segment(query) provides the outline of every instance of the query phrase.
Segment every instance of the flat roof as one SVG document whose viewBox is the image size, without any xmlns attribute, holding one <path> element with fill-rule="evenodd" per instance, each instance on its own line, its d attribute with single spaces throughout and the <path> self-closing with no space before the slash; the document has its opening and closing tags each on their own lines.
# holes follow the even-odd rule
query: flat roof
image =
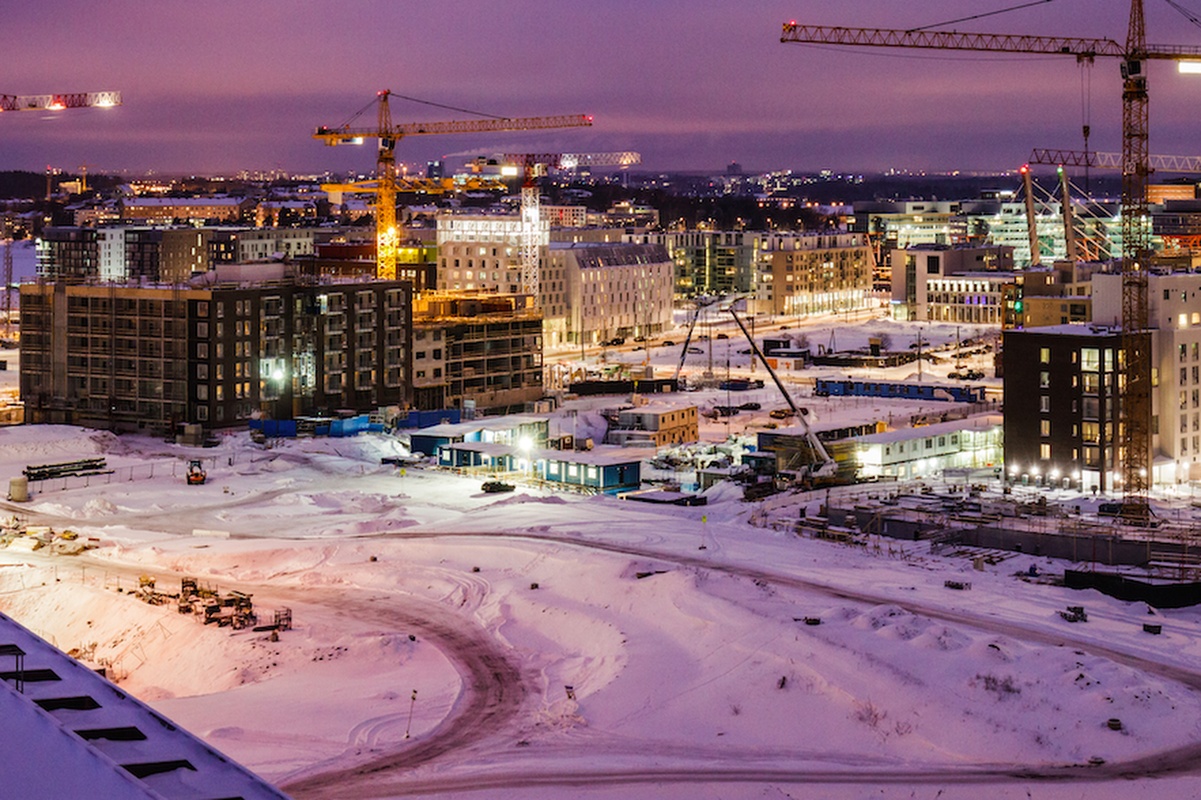
<svg viewBox="0 0 1201 800">
<path fill-rule="evenodd" d="M 933 436 L 970 431 L 982 432 L 1003 426 L 1003 416 L 998 414 L 989 414 L 944 422 L 925 426 L 901 428 L 892 431 L 856 437 L 856 441 L 863 444 L 888 444 L 928 438 Z"/>
<path fill-rule="evenodd" d="M 1122 332 L 1120 326 L 1106 326 L 1093 323 L 1068 323 L 1025 328 L 1004 331 L 1009 334 L 1069 335 L 1087 337 L 1099 337 L 1121 336 Z"/>
<path fill-rule="evenodd" d="M 618 446 L 601 446 L 589 451 L 545 449 L 541 448 L 531 450 L 527 456 L 534 461 L 558 461 L 596 466 L 608 466 L 642 461 L 647 454 L 647 448 L 625 448 Z M 527 457 L 526 453 L 516 445 L 497 443 L 469 442 L 456 442 L 444 446 L 457 451 L 476 452 L 494 457 L 510 455 L 514 456 Z"/>
<path fill-rule="evenodd" d="M 463 435 L 485 430 L 492 431 L 509 430 L 520 425 L 544 423 L 549 423 L 549 419 L 544 416 L 525 414 L 518 414 L 499 417 L 488 417 L 471 420 L 466 420 L 455 423 L 442 423 L 412 431 L 410 435 L 452 436 Z"/>
</svg>

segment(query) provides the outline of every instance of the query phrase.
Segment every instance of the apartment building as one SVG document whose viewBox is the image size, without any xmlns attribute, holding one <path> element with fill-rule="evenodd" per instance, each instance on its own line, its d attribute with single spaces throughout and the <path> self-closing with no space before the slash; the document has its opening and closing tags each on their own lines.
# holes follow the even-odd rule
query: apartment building
<svg viewBox="0 0 1201 800">
<path fill-rule="evenodd" d="M 118 204 L 122 221 L 138 221 L 165 224 L 176 222 L 204 223 L 209 222 L 232 222 L 250 218 L 257 204 L 255 200 L 249 198 L 221 197 L 170 198 L 164 197 L 135 197 L 121 199 Z"/>
<path fill-rule="evenodd" d="M 773 315 L 792 316 L 844 312 L 872 306 L 873 262 L 866 234 L 844 233 L 809 233 L 761 234 L 758 245 L 759 257 L 754 288 L 753 311 Z"/>
<path fill-rule="evenodd" d="M 1006 247 L 952 247 L 944 245 L 920 245 L 892 252 L 892 305 L 894 318 L 907 320 L 993 324 L 1000 325 L 1004 315 L 1005 286 L 1015 282 L 1017 275 L 1013 267 L 1013 250 Z"/>
<path fill-rule="evenodd" d="M 662 246 L 638 244 L 593 242 L 549 242 L 549 226 L 540 230 L 539 261 L 539 294 L 535 303 L 542 310 L 545 347 L 556 347 L 572 343 L 595 344 L 616 335 L 650 335 L 671 326 L 672 264 Z M 521 291 L 522 269 L 520 254 L 522 223 L 517 217 L 485 215 L 440 215 L 437 221 L 439 260 L 437 283 L 439 291 L 482 291 L 515 295 Z"/>
<path fill-rule="evenodd" d="M 525 295 L 499 295 L 476 292 L 450 293 L 423 293 L 414 299 L 412 361 L 413 404 L 419 409 L 470 408 L 480 411 L 503 413 L 522 409 L 525 404 L 543 396 L 542 314 Z"/>
<path fill-rule="evenodd" d="M 1118 462 L 1118 424 L 1120 405 L 1121 330 L 1097 325 L 1074 325 L 1070 324 L 1005 331 L 1003 342 L 1005 468 L 1008 481 L 1024 483 L 1067 485 L 1086 491 L 1093 488 L 1106 493 L 1115 489 L 1115 466 Z"/>
<path fill-rule="evenodd" d="M 220 276 L 209 286 L 135 286 L 46 283 L 21 285 L 22 333 L 21 394 L 28 422 L 77 424 L 121 430 L 169 430 L 179 422 L 194 422 L 212 428 L 240 425 L 258 414 L 281 418 L 314 411 L 370 411 L 382 406 L 406 404 L 410 397 L 411 286 L 403 281 L 309 285 L 286 279 L 253 283 L 236 278 L 222 283 Z"/>
</svg>

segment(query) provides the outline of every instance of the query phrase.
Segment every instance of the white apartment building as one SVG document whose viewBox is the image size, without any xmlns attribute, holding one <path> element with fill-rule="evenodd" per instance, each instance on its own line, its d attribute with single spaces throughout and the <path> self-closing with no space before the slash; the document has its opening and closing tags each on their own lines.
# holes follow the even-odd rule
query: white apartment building
<svg viewBox="0 0 1201 800">
<path fill-rule="evenodd" d="M 314 243 L 314 229 L 267 228 L 239 230 L 236 235 L 237 245 L 237 261 L 244 263 L 271 260 L 277 256 L 290 257 L 311 255 L 315 252 Z"/>
<path fill-rule="evenodd" d="M 759 234 L 757 241 L 757 260 L 754 278 L 753 312 L 774 315 L 798 316 L 852 311 L 870 307 L 872 303 L 873 262 L 866 234 L 843 232 Z"/>
<path fill-rule="evenodd" d="M 957 247 L 924 245 L 891 252 L 893 317 L 901 320 L 1001 324 L 1004 310 L 1003 287 L 1015 281 L 1012 247 Z"/>
<path fill-rule="evenodd" d="M 126 261 L 125 226 L 114 226 L 97 228 L 98 275 L 101 281 L 124 281 L 127 276 Z"/>
<path fill-rule="evenodd" d="M 1149 324 L 1152 334 L 1152 388 L 1153 396 L 1152 443 L 1154 483 L 1175 483 L 1201 479 L 1201 272 L 1175 272 L 1148 275 Z M 1098 274 L 1093 276 L 1094 323 L 1119 327 L 1121 322 L 1121 274 Z"/>
<path fill-rule="evenodd" d="M 591 242 L 549 242 L 549 222 L 544 218 L 539 231 L 539 305 L 543 313 L 545 344 L 550 347 L 581 343 L 594 344 L 617 335 L 644 335 L 671 327 L 672 264 L 662 246 Z M 508 294 L 520 294 L 522 267 L 520 257 L 522 222 L 518 217 L 491 215 L 453 215 L 440 215 L 437 220 L 438 265 L 437 288 L 442 291 L 480 290 Z"/>
<path fill-rule="evenodd" d="M 568 243 L 551 244 L 549 261 L 552 273 L 563 277 L 568 300 L 565 317 L 547 321 L 545 329 L 548 343 L 552 345 L 565 343 L 593 345 L 617 336 L 630 337 L 649 336 L 671 329 L 674 267 L 663 246 L 647 244 L 581 242 Z"/>
</svg>

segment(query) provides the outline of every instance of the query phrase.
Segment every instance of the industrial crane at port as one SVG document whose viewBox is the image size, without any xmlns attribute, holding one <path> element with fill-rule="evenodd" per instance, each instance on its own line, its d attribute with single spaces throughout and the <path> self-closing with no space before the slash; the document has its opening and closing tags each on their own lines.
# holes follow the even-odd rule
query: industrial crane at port
<svg viewBox="0 0 1201 800">
<path fill-rule="evenodd" d="M 537 301 L 540 291 L 540 274 L 538 260 L 540 246 L 544 243 L 540 235 L 541 227 L 540 194 L 536 180 L 551 170 L 570 170 L 586 167 L 614 166 L 624 168 L 641 162 L 640 153 L 628 151 L 584 153 L 542 153 L 502 154 L 490 159 L 477 159 L 476 168 L 483 162 L 492 162 L 521 170 L 523 181 L 521 192 L 521 242 L 519 250 L 522 271 L 521 276 L 522 292 L 530 295 Z"/>
<path fill-rule="evenodd" d="M 1151 430 L 1152 408 L 1148 286 L 1151 249 L 1147 196 L 1149 170 L 1147 64 L 1148 60 L 1201 61 L 1201 47 L 1150 45 L 1146 43 L 1143 0 L 1131 0 L 1125 44 L 1110 39 L 976 33 L 922 29 L 899 30 L 816 26 L 791 21 L 783 24 L 781 43 L 791 43 L 995 52 L 1070 56 L 1085 64 L 1099 57 L 1119 60 L 1123 88 L 1122 157 L 1122 337 L 1124 386 L 1119 411 L 1119 435 L 1123 485 L 1123 515 L 1138 523 L 1151 516 L 1147 497 L 1151 480 Z"/>
<path fill-rule="evenodd" d="M 335 127 L 318 127 L 312 136 L 330 146 L 364 143 L 366 139 L 378 139 L 378 147 L 375 180 L 358 188 L 375 194 L 375 208 L 377 251 L 377 277 L 388 280 L 395 279 L 400 236 L 396 219 L 397 182 L 395 152 L 396 143 L 405 136 L 483 132 L 538 130 L 569 127 L 584 127 L 592 125 L 592 117 L 587 115 L 568 115 L 515 118 L 496 117 L 462 121 L 393 123 L 389 104 L 390 90 L 378 92 L 374 102 L 377 106 L 377 124 L 373 127 L 353 127 L 354 117 L 345 124 Z"/>
</svg>

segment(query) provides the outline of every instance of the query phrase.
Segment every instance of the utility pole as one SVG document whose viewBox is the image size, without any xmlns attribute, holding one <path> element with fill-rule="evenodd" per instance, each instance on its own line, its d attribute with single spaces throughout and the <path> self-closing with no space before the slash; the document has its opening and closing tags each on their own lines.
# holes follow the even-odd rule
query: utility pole
<svg viewBox="0 0 1201 800">
<path fill-rule="evenodd" d="M 923 378 L 922 355 L 922 332 L 919 327 L 917 338 L 917 350 L 918 372 L 918 382 L 921 383 Z"/>
</svg>

